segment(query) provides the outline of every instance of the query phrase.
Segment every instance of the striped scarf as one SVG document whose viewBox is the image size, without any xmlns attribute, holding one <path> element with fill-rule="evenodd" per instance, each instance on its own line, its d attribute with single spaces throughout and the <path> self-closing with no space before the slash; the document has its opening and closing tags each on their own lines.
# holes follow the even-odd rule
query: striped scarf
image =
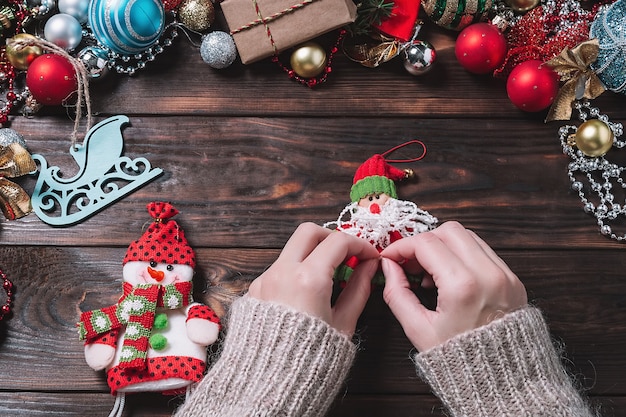
<svg viewBox="0 0 626 417">
<path fill-rule="evenodd" d="M 139 284 L 134 286 L 129 283 L 124 283 L 124 293 L 117 304 L 111 306 L 82 313 L 78 324 L 80 340 L 91 341 L 98 336 L 109 331 L 118 329 L 126 324 L 126 331 L 119 364 L 120 368 L 141 368 L 145 367 L 150 336 L 154 322 L 156 307 L 163 307 L 169 309 L 176 309 L 186 306 L 192 302 L 192 281 L 167 285 Z"/>
</svg>

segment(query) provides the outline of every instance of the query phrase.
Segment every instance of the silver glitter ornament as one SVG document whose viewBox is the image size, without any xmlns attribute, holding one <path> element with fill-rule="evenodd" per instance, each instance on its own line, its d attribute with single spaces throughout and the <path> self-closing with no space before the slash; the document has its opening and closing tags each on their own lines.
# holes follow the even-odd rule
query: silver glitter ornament
<svg viewBox="0 0 626 417">
<path fill-rule="evenodd" d="M 411 75 L 422 75 L 429 71 L 435 63 L 436 59 L 436 52 L 433 46 L 427 42 L 422 40 L 414 40 L 405 46 L 404 50 L 405 54 L 404 59 L 404 67 Z"/>
<path fill-rule="evenodd" d="M 108 56 L 106 51 L 100 48 L 91 46 L 85 48 L 80 51 L 77 57 L 83 64 L 86 69 L 88 74 L 91 79 L 99 79 L 107 75 L 109 71 L 108 62 Z"/>
<path fill-rule="evenodd" d="M 204 36 L 201 44 L 200 51 L 203 61 L 213 68 L 218 69 L 222 69 L 231 65 L 237 57 L 237 50 L 233 38 L 227 33 L 219 31 L 214 31 Z"/>
<path fill-rule="evenodd" d="M 8 128 L 0 128 L 0 146 L 7 146 L 13 143 L 17 143 L 26 148 L 26 144 L 23 138 L 19 133 L 12 129 Z"/>
</svg>

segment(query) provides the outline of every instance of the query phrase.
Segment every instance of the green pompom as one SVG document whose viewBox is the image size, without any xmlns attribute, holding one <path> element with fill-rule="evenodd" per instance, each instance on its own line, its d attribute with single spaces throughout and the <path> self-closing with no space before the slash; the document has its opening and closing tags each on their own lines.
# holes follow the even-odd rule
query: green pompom
<svg viewBox="0 0 626 417">
<path fill-rule="evenodd" d="M 338 267 L 335 270 L 333 278 L 336 282 L 343 282 L 347 283 L 349 279 L 349 278 L 353 272 L 352 268 L 344 264 L 343 264 Z"/>
<path fill-rule="evenodd" d="M 161 314 L 157 314 L 154 320 L 154 322 L 153 327 L 157 329 L 163 329 L 167 326 L 168 322 L 167 314 L 163 313 L 159 313 Z"/>
<path fill-rule="evenodd" d="M 161 334 L 153 334 L 149 339 L 150 346 L 157 351 L 165 348 L 167 343 L 167 338 Z"/>
</svg>

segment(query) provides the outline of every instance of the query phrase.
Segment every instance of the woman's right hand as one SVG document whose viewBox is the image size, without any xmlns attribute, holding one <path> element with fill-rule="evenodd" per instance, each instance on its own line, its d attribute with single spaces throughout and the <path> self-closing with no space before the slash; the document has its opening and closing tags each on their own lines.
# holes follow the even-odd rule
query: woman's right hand
<svg viewBox="0 0 626 417">
<path fill-rule="evenodd" d="M 384 299 L 401 325 L 412 344 L 420 351 L 426 351 L 445 342 L 457 335 L 485 325 L 509 312 L 527 305 L 526 289 L 518 278 L 498 255 L 477 235 L 457 222 L 447 222 L 434 230 L 398 240 L 383 250 L 381 263 L 386 282 L 383 294 Z M 437 305 L 435 310 L 429 310 L 421 303 L 411 289 L 401 264 L 417 266 L 418 272 L 424 272 L 425 280 L 433 282 L 437 289 Z"/>
</svg>

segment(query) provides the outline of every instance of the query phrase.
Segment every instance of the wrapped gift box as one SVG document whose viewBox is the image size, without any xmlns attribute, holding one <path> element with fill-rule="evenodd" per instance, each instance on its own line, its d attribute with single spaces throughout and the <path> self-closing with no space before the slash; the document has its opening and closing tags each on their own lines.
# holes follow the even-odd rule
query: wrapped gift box
<svg viewBox="0 0 626 417">
<path fill-rule="evenodd" d="M 314 0 L 306 4 L 300 0 L 225 0 L 221 5 L 224 16 L 235 41 L 242 63 L 247 64 L 266 58 L 291 47 L 353 22 L 356 17 L 356 6 L 352 0 Z"/>
</svg>

